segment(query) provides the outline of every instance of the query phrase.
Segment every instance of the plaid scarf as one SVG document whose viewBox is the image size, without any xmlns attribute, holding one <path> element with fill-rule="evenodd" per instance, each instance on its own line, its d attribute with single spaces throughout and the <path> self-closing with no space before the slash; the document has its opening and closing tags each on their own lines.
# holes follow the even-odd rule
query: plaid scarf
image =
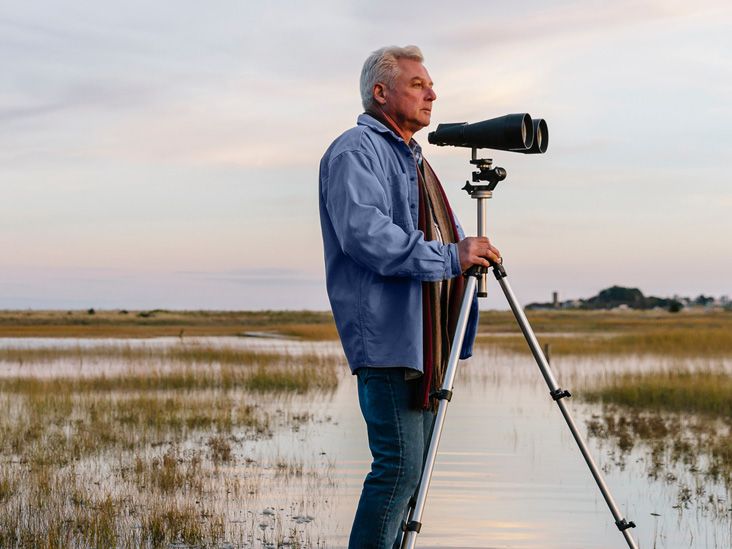
<svg viewBox="0 0 732 549">
<path fill-rule="evenodd" d="M 442 386 L 466 284 L 462 276 L 447 280 L 422 283 L 423 333 L 423 367 L 424 375 L 412 381 L 414 390 L 413 404 L 415 408 L 436 410 L 438 402 L 429 395 Z M 423 158 L 421 166 L 417 163 L 419 198 L 419 208 L 418 229 L 423 232 L 426 241 L 439 240 L 445 244 L 456 243 L 460 240 L 453 213 L 446 195 L 438 178 L 427 161 Z M 400 134 L 392 120 L 382 112 L 366 111 L 370 115 L 400 136 Z"/>
</svg>

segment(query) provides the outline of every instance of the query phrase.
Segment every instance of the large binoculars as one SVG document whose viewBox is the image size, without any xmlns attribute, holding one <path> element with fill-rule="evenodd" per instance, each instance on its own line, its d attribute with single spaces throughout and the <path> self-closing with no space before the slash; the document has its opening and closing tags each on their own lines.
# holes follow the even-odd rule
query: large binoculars
<svg viewBox="0 0 732 549">
<path fill-rule="evenodd" d="M 451 123 L 439 124 L 436 130 L 428 134 L 429 143 L 440 146 L 453 146 L 475 148 L 486 148 L 530 154 L 544 153 L 548 146 L 548 128 L 544 119 L 532 119 L 528 113 L 520 113 L 507 115 L 475 123 Z"/>
</svg>

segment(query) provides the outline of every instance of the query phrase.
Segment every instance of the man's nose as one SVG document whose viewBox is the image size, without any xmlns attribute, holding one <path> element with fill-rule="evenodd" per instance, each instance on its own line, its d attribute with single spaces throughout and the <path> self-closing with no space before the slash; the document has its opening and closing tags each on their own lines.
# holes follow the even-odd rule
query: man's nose
<svg viewBox="0 0 732 549">
<path fill-rule="evenodd" d="M 432 88 L 428 88 L 428 92 L 427 95 L 426 100 L 431 101 L 437 100 L 435 99 L 437 98 L 436 94 Z"/>
</svg>

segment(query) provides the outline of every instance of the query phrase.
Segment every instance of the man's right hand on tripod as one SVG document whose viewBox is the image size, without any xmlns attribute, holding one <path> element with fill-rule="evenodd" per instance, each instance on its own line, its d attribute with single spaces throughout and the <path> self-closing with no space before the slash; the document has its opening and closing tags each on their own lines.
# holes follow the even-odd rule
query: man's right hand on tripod
<svg viewBox="0 0 732 549">
<path fill-rule="evenodd" d="M 461 269 L 464 272 L 474 265 L 478 265 L 490 267 L 489 260 L 498 263 L 502 262 L 499 250 L 491 244 L 487 237 L 466 237 L 457 244 Z"/>
</svg>

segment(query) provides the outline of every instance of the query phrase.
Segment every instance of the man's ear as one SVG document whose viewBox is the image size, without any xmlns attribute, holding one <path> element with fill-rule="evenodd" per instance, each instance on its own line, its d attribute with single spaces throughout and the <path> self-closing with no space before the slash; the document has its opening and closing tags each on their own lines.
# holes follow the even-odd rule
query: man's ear
<svg viewBox="0 0 732 549">
<path fill-rule="evenodd" d="M 374 100 L 380 105 L 384 105 L 386 102 L 386 89 L 384 85 L 380 83 L 376 83 L 373 88 L 373 92 L 372 92 Z"/>
</svg>

